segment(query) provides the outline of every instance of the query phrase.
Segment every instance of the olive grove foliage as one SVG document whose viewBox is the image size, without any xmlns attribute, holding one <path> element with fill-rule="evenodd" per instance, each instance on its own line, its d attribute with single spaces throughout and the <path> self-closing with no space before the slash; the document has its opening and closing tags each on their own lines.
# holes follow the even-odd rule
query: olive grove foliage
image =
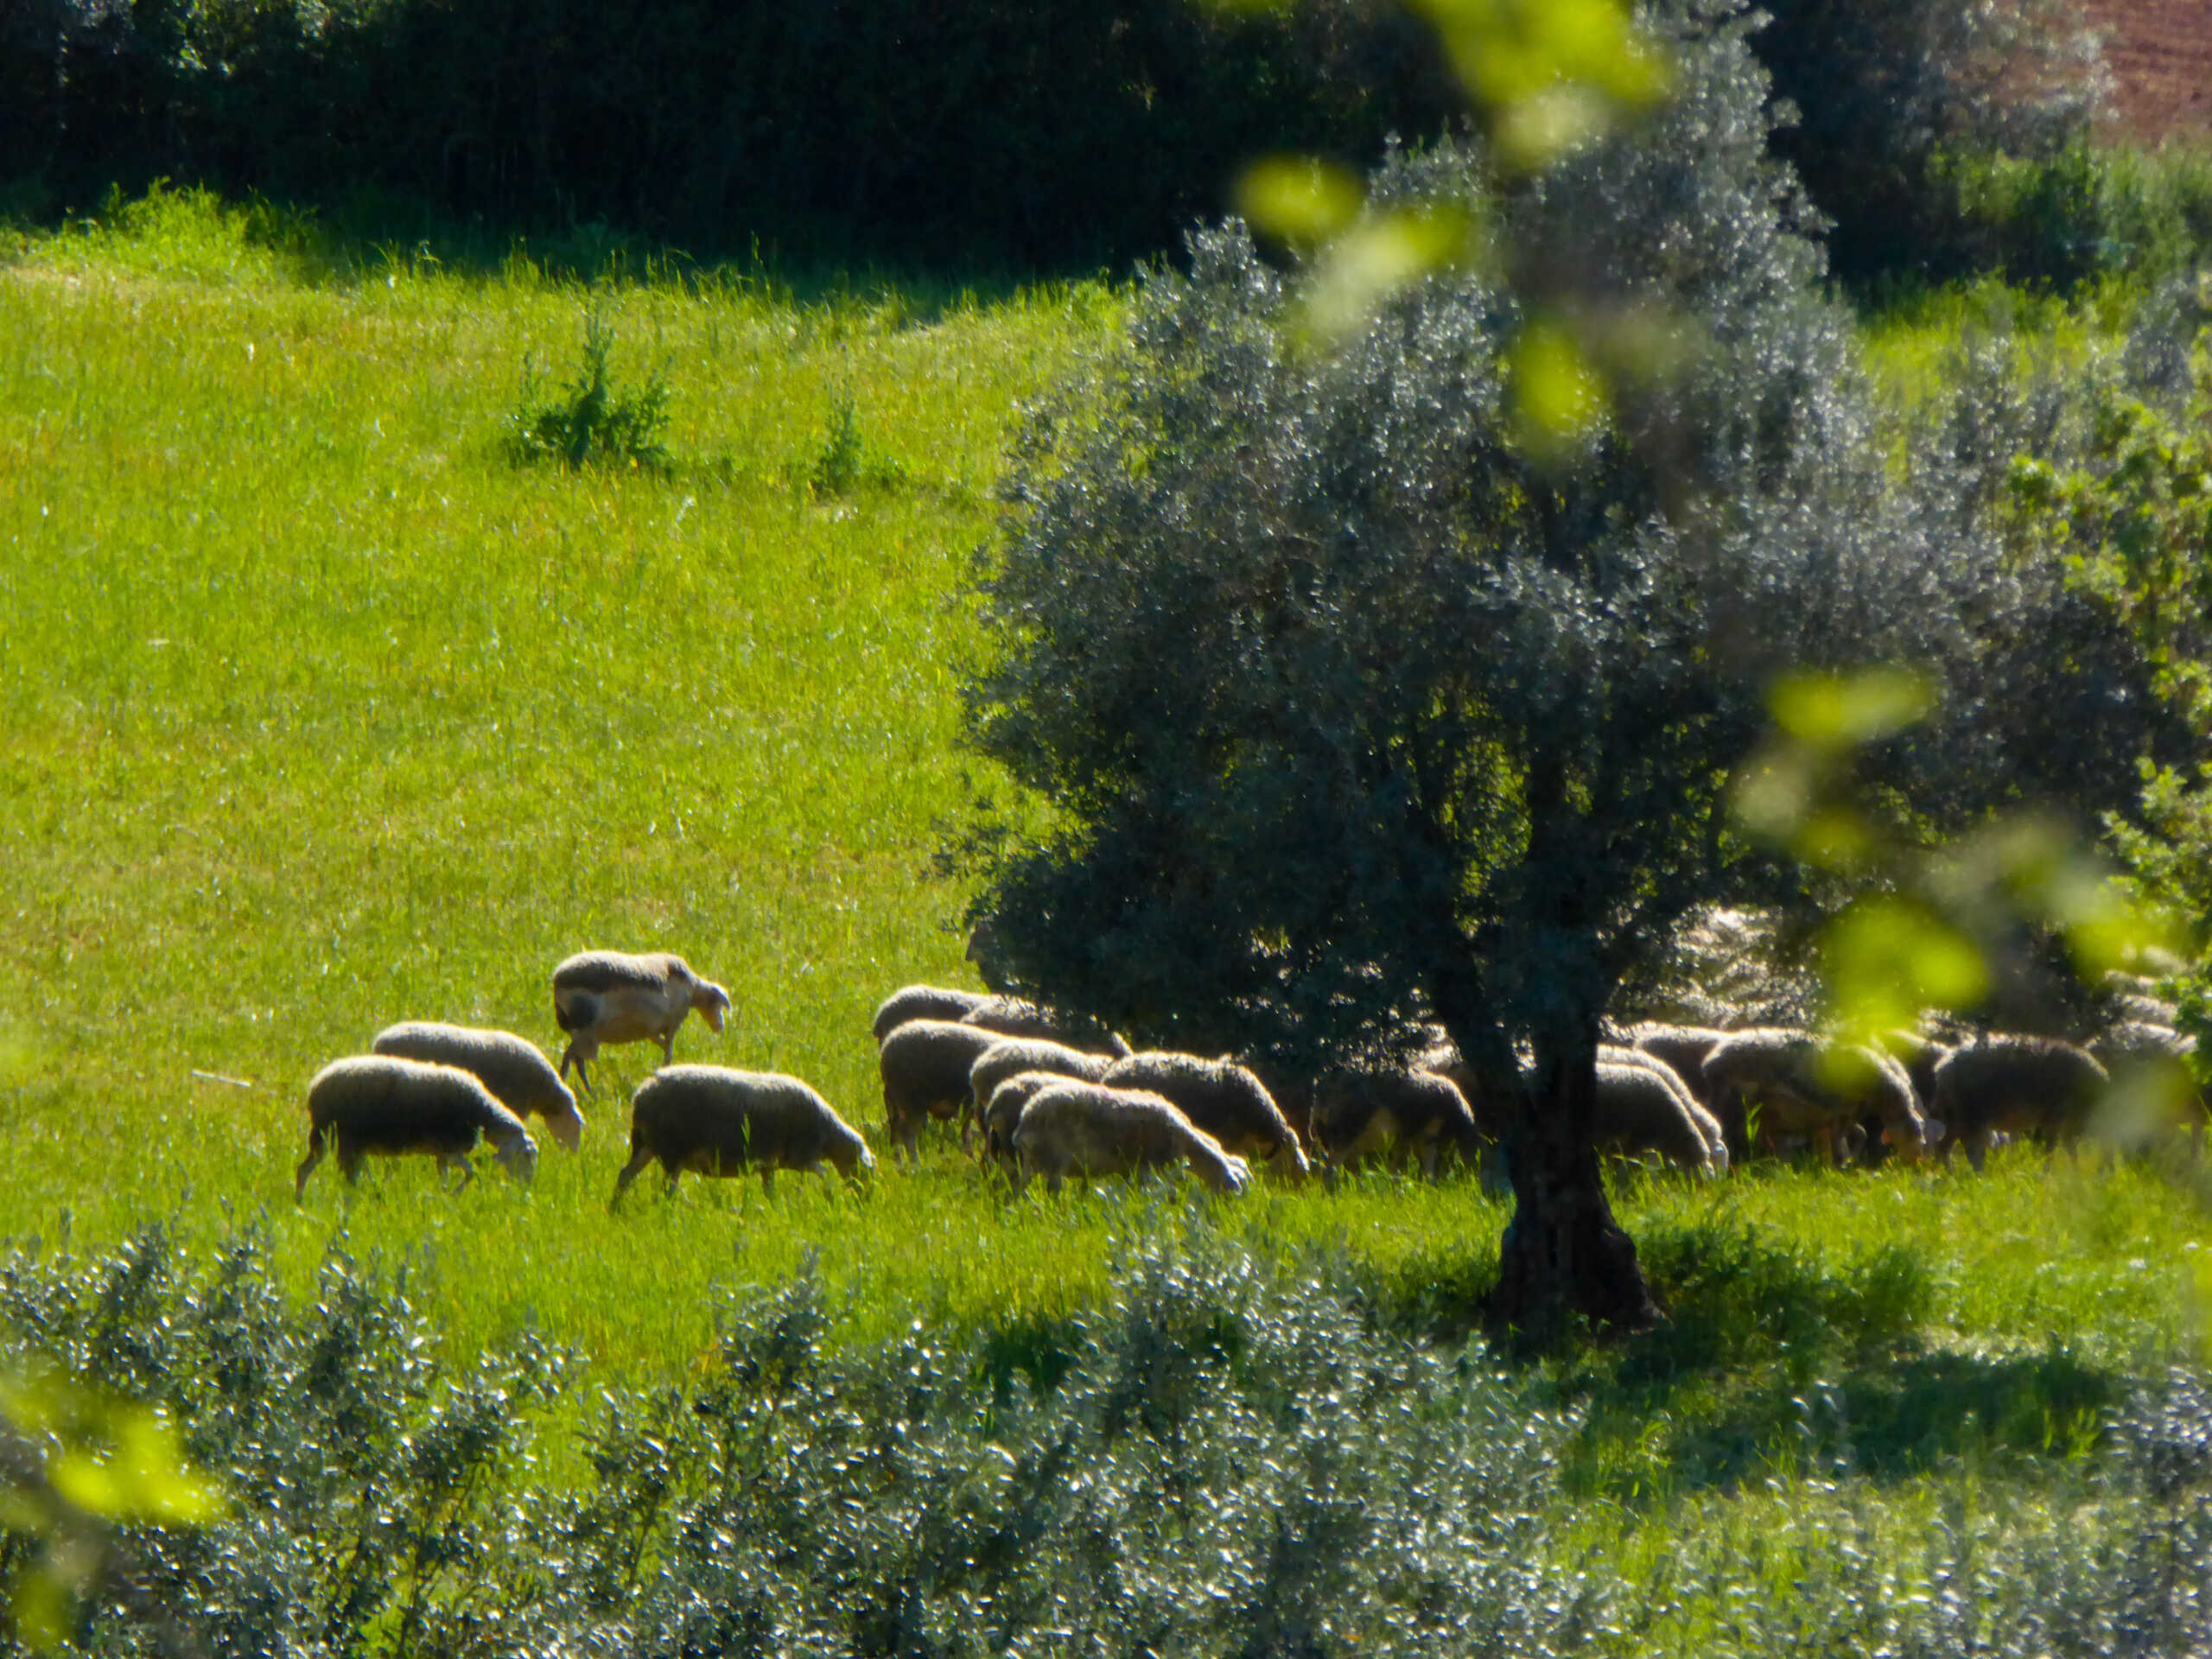
<svg viewBox="0 0 2212 1659">
<path fill-rule="evenodd" d="M 465 1364 L 445 1362 L 418 1283 L 336 1257 L 298 1303 L 274 1283 L 267 1236 L 250 1230 L 200 1255 L 156 1227 L 105 1255 L 15 1257 L 0 1265 L 0 1357 L 34 1351 L 165 1411 L 229 1501 L 204 1527 L 131 1526 L 58 1652 L 90 1656 L 639 1655 L 1390 1655 L 1575 1656 L 1696 1650 L 2083 1655 L 2199 1652 L 2212 1637 L 2212 1394 L 2194 1370 L 2149 1381 L 2114 1417 L 2095 1460 L 2059 1478 L 2048 1510 L 1961 1478 L 1904 1530 L 1834 1446 L 1758 1527 L 1688 1535 L 1664 1572 L 1626 1584 L 1574 1535 L 1556 1454 L 1573 1427 L 1474 1349 L 1453 1351 L 1378 1332 L 1338 1262 L 1271 1268 L 1197 1227 L 1130 1249 L 1109 1300 L 1061 1333 L 1056 1364 L 1011 1367 L 988 1340 L 923 1324 L 885 1344 L 841 1344 L 832 1301 L 810 1277 L 731 1294 L 715 1351 L 658 1390 L 596 1388 L 578 1363 L 527 1338 Z M 547 1408 L 582 1382 L 591 1403 L 557 1427 Z M 32 1547 L 16 1518 L 0 1524 L 0 1561 Z M 21 1631 L 0 1627 L 0 1651 L 22 1652 Z"/>
<path fill-rule="evenodd" d="M 1589 1042 L 1610 992 L 1693 905 L 1720 898 L 1807 898 L 1800 876 L 1746 849 L 1728 822 L 1729 776 L 1767 722 L 1766 693 L 1783 671 L 1910 662 L 1938 687 L 1933 720 L 1870 759 L 1923 830 L 1959 827 L 1998 803 L 2127 787 L 2126 772 L 2053 737 L 2056 709 L 2139 723 L 2141 675 L 2116 626 L 2071 611 L 2058 571 L 2012 563 L 1984 524 L 1988 462 L 1936 451 L 1893 465 L 1795 180 L 1767 151 L 1771 115 L 1739 8 L 1689 4 L 1649 20 L 1676 55 L 1676 98 L 1656 118 L 1502 192 L 1469 147 L 1395 156 L 1375 182 L 1376 201 L 1462 200 L 1489 215 L 1499 263 L 1430 276 L 1330 357 L 1308 353 L 1285 320 L 1296 278 L 1265 263 L 1236 223 L 1192 234 L 1189 271 L 1150 279 L 1123 349 L 1030 425 L 1011 478 L 1011 525 L 983 569 L 981 601 L 993 649 L 969 687 L 976 743 L 1058 810 L 1054 829 L 1029 839 L 983 824 L 971 846 L 1001 947 L 1022 982 L 1158 1039 L 1306 1058 L 1389 1045 L 1419 1013 L 1437 1016 L 1478 1061 Z M 1610 422 L 1572 454 L 1533 451 L 1513 418 L 1508 347 L 1522 319 L 1564 289 L 1599 307 L 1586 336 L 1635 340 L 1664 371 L 1616 376 Z M 2082 638 L 2056 655 L 2038 645 L 2063 612 Z"/>
</svg>

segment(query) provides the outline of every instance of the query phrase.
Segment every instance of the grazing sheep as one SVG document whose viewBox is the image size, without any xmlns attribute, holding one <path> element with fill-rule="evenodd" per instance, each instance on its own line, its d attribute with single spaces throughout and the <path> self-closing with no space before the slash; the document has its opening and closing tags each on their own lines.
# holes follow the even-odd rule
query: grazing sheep
<svg viewBox="0 0 2212 1659">
<path fill-rule="evenodd" d="M 1005 1039 L 989 1030 L 961 1023 L 925 1019 L 907 1021 L 888 1032 L 878 1053 L 887 1129 L 895 1153 L 902 1147 L 909 1161 L 918 1158 L 917 1138 L 923 1123 L 932 1116 L 948 1119 L 967 1112 L 972 1067 L 985 1053 Z"/>
<path fill-rule="evenodd" d="M 874 1036 L 880 1046 L 892 1030 L 913 1020 L 928 1019 L 957 1021 L 990 999 L 985 995 L 918 983 L 906 986 L 890 995 L 877 1007 L 873 1021 Z"/>
<path fill-rule="evenodd" d="M 518 1180 L 527 1184 L 534 1173 L 538 1149 L 522 1122 L 471 1073 L 455 1067 L 386 1054 L 347 1058 L 329 1064 L 311 1080 L 306 1100 L 311 1123 L 308 1154 L 296 1173 L 296 1202 L 303 1202 L 304 1185 L 334 1138 L 339 1166 L 349 1185 L 357 1182 L 365 1155 L 432 1154 L 437 1158 L 441 1185 L 450 1167 L 460 1167 L 464 1188 L 475 1173 L 468 1155 L 482 1139 L 489 1141 L 499 1160 Z"/>
<path fill-rule="evenodd" d="M 1624 1034 L 1629 1046 L 1663 1060 L 1701 1103 L 1702 1067 L 1712 1050 L 1732 1033 L 1714 1027 L 1673 1025 L 1661 1022 L 1643 1022 L 1629 1027 Z"/>
<path fill-rule="evenodd" d="M 712 1176 L 735 1176 L 757 1168 L 768 1192 L 776 1170 L 816 1171 L 826 1162 L 850 1182 L 872 1174 L 875 1161 L 864 1141 L 813 1088 L 794 1077 L 701 1065 L 681 1065 L 661 1069 L 642 1084 L 633 1095 L 630 1159 L 619 1175 L 610 1210 L 648 1164 L 658 1160 L 672 1194 L 681 1173 L 689 1170 Z"/>
<path fill-rule="evenodd" d="M 1174 1052 L 1152 1051 L 1116 1060 L 1101 1079 L 1107 1087 L 1147 1091 L 1172 1101 L 1193 1123 L 1232 1153 L 1265 1161 L 1276 1175 L 1302 1180 L 1311 1171 L 1298 1135 L 1258 1077 L 1243 1066 Z"/>
<path fill-rule="evenodd" d="M 1852 1134 L 1864 1117 L 1878 1120 L 1881 1140 L 1900 1156 L 1916 1161 L 1929 1147 L 1929 1130 L 1909 1077 L 1896 1059 L 1871 1047 L 1854 1046 L 1851 1054 L 1859 1075 L 1851 1080 L 1832 1077 L 1825 1065 L 1828 1046 L 1810 1033 L 1789 1028 L 1763 1027 L 1732 1033 L 1707 1056 L 1702 1072 L 1707 1097 L 1724 1129 L 1730 1153 L 1738 1162 L 1748 1154 L 1748 1107 L 1759 1108 L 1761 1141 L 1770 1149 L 1786 1137 L 1803 1137 L 1825 1147 L 1838 1166 L 1851 1161 Z"/>
<path fill-rule="evenodd" d="M 1729 1159 L 1719 1123 L 1697 1103 L 1678 1076 L 1655 1056 L 1628 1049 L 1601 1048 L 1592 1110 L 1592 1140 L 1597 1150 L 1626 1155 L 1655 1153 L 1680 1167 L 1709 1178 L 1728 1170 Z M 1637 1058 L 1607 1058 L 1631 1054 Z"/>
<path fill-rule="evenodd" d="M 1344 1168 L 1381 1159 L 1397 1164 L 1418 1158 L 1424 1174 L 1434 1179 L 1446 1158 L 1456 1156 L 1471 1168 L 1479 1167 L 1485 1136 L 1462 1086 L 1442 1072 L 1422 1069 L 1339 1069 L 1324 1074 L 1313 1084 L 1309 1122 L 1313 1146 L 1332 1168 Z"/>
<path fill-rule="evenodd" d="M 667 953 L 632 954 L 593 950 L 569 957 L 557 966 L 553 976 L 556 1018 L 570 1039 L 558 1071 L 564 1078 L 572 1062 L 587 1092 L 591 1092 L 585 1069 L 602 1045 L 657 1039 L 664 1049 L 664 1064 L 672 1061 L 672 1037 L 689 1013 L 696 1009 L 714 1033 L 721 1033 L 730 1000 L 723 988 L 696 976 L 681 957 Z"/>
<path fill-rule="evenodd" d="M 1964 1143 L 1971 1166 L 1980 1171 L 1993 1134 L 2027 1134 L 2046 1148 L 2072 1143 L 2084 1129 L 2110 1078 L 2106 1068 L 2087 1051 L 2059 1039 L 2025 1035 L 1993 1034 L 1955 1050 L 1936 1069 L 1935 1112 L 1946 1126 L 1940 1149 L 1946 1161 L 1954 1145 Z"/>
<path fill-rule="evenodd" d="M 996 1162 L 1011 1169 L 1014 1166 L 1013 1135 L 1028 1101 L 1045 1088 L 1071 1079 L 1063 1073 L 1031 1071 L 1005 1078 L 995 1085 L 982 1116 L 982 1158 L 988 1162 Z"/>
<path fill-rule="evenodd" d="M 1043 1174 L 1049 1191 L 1057 1193 L 1065 1177 L 1123 1175 L 1185 1160 L 1205 1183 L 1222 1194 L 1240 1193 L 1251 1179 L 1245 1160 L 1230 1154 L 1168 1100 L 1149 1092 L 1115 1089 L 1074 1080 L 1061 1080 L 1035 1091 L 1021 1111 L 1011 1138 L 1018 1163 L 1014 1192 L 1019 1195 L 1032 1175 Z"/>
<path fill-rule="evenodd" d="M 572 1094 L 538 1048 L 523 1038 L 505 1032 L 426 1021 L 408 1021 L 385 1027 L 372 1041 L 371 1052 L 455 1066 L 471 1073 L 517 1117 L 540 1116 L 555 1139 L 569 1152 L 578 1151 L 585 1122 Z"/>
<path fill-rule="evenodd" d="M 969 1145 L 970 1113 L 976 1123 L 982 1123 L 993 1093 L 1000 1084 L 1021 1073 L 1050 1073 L 1095 1083 L 1103 1080 L 1109 1067 L 1116 1063 L 1109 1057 L 1087 1053 L 1060 1044 L 1040 1039 L 1016 1039 L 997 1040 L 976 1059 L 970 1070 L 969 1103 L 961 1118 L 963 1150 Z"/>
<path fill-rule="evenodd" d="M 1098 1021 L 1085 1016 L 1067 1017 L 1020 999 L 994 995 L 960 1017 L 960 1022 L 997 1033 L 1003 1037 L 1040 1039 L 1125 1058 L 1131 1052 L 1126 1041 Z"/>
</svg>

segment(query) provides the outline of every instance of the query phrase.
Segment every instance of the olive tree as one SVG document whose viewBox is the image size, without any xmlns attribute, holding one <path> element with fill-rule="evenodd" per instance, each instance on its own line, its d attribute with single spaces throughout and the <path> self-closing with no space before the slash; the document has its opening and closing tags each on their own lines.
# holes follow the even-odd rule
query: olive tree
<svg viewBox="0 0 2212 1659">
<path fill-rule="evenodd" d="M 1910 661 L 1938 688 L 1938 717 L 1866 760 L 1936 830 L 2023 791 L 2078 788 L 2075 746 L 1981 695 L 2027 658 L 2063 588 L 2049 572 L 1997 565 L 1965 470 L 1942 462 L 1905 481 L 1885 453 L 1794 180 L 1769 154 L 1764 79 L 1745 48 L 1745 20 L 1706 8 L 1661 28 L 1678 56 L 1676 98 L 1658 118 L 1502 192 L 1470 147 L 1397 158 L 1374 181 L 1376 204 L 1458 200 L 1487 219 L 1500 259 L 1427 276 L 1326 356 L 1300 340 L 1296 275 L 1269 265 L 1236 223 L 1192 235 L 1187 268 L 1147 282 L 1125 341 L 1027 426 L 1010 474 L 1008 519 L 978 583 L 987 650 L 967 683 L 972 741 L 1051 810 L 972 826 L 966 853 L 983 876 L 978 907 L 1016 984 L 1108 1016 L 1154 1041 L 1237 1048 L 1284 1063 L 1405 1049 L 1421 1022 L 1440 1023 L 1497 1095 L 1516 1200 L 1493 1313 L 1515 1323 L 1569 1308 L 1611 1323 L 1653 1316 L 1632 1244 L 1611 1218 L 1590 1138 L 1600 1020 L 1614 989 L 1695 906 L 1722 899 L 1815 900 L 1819 887 L 1734 832 L 1729 781 L 1764 728 L 1768 689 L 1783 671 Z M 1526 321 L 1554 308 L 1569 270 L 1587 339 L 1672 339 L 1667 371 L 1615 378 L 1607 417 L 1565 450 L 1529 439 L 1511 382 L 1529 372 Z M 2070 695 L 2125 708 L 2132 687 L 2099 647 L 2037 671 Z"/>
</svg>

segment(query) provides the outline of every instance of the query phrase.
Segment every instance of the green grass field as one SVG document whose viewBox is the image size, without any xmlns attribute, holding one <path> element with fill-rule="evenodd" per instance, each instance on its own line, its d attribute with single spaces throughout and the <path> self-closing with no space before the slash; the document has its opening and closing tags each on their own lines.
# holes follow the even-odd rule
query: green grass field
<svg viewBox="0 0 2212 1659">
<path fill-rule="evenodd" d="M 1103 1296 L 1119 1240 L 1183 1220 L 1185 1198 L 1116 1190 L 1008 1204 L 946 1144 L 859 1198 L 821 1183 L 687 1183 L 672 1205 L 644 1183 L 619 1217 L 606 1210 L 646 1049 L 609 1053 L 580 1157 L 550 1149 L 527 1195 L 494 1168 L 454 1198 L 421 1160 L 376 1167 L 350 1201 L 332 1167 L 293 1205 L 306 1079 L 402 1017 L 500 1025 L 555 1045 L 546 980 L 560 957 L 585 946 L 677 950 L 734 995 L 727 1033 L 685 1027 L 677 1057 L 799 1073 L 874 1138 L 881 1128 L 868 1014 L 885 992 L 914 979 L 963 983 L 957 891 L 930 873 L 940 823 L 963 798 L 956 675 L 971 636 L 958 596 L 968 558 L 990 534 L 994 474 L 1020 402 L 1111 334 L 1119 301 L 1095 284 L 976 296 L 857 290 L 803 302 L 760 274 L 563 284 L 520 257 L 488 276 L 402 258 L 339 269 L 299 257 L 203 199 L 167 197 L 114 227 L 16 238 L 0 265 L 0 1235 L 41 1250 L 97 1249 L 156 1218 L 199 1238 L 258 1221 L 297 1291 L 333 1248 L 417 1272 L 464 1351 L 528 1328 L 580 1350 L 611 1382 L 679 1376 L 710 1354 L 718 1287 L 781 1277 L 813 1257 L 860 1341 L 933 1317 L 1035 1343 Z M 1554 1363 L 1543 1386 L 1592 1411 L 1580 1490 L 1633 1507 L 1799 1472 L 1809 1390 L 1848 1390 L 1861 1432 L 1901 1478 L 1979 1456 L 2069 1458 L 2126 1377 L 2194 1343 L 2212 1223 L 2194 1170 L 2076 1168 L 2012 1155 L 1987 1175 L 1758 1171 L 1708 1188 L 1629 1179 L 1620 1205 L 1677 1318 L 1655 1338 Z M 1376 1178 L 1200 1209 L 1286 1264 L 1340 1251 L 1383 1316 L 1457 1340 L 1493 1262 L 1506 1211 L 1475 1187 Z M 510 461 L 502 442 L 527 363 L 553 379 L 571 373 L 592 308 L 617 329 L 617 372 L 673 388 L 672 471 L 567 474 Z M 868 463 L 848 493 L 809 486 L 847 403 Z M 1910 365 L 1926 353 L 1904 330 L 1886 348 Z"/>
</svg>

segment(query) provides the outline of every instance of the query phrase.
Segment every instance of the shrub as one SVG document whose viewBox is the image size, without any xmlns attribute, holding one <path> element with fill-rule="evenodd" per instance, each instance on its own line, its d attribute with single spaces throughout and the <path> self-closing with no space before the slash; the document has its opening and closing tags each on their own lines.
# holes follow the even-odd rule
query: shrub
<svg viewBox="0 0 2212 1659">
<path fill-rule="evenodd" d="M 658 472 L 670 469 L 673 458 L 663 441 L 668 421 L 669 388 L 658 371 L 635 390 L 617 387 L 609 367 L 614 337 L 611 325 L 595 311 L 587 315 L 582 365 L 575 379 L 551 399 L 540 399 L 531 365 L 526 362 L 517 409 L 510 419 L 509 441 L 513 454 L 520 461 L 551 461 L 572 470 L 592 465 L 613 465 Z"/>
</svg>

